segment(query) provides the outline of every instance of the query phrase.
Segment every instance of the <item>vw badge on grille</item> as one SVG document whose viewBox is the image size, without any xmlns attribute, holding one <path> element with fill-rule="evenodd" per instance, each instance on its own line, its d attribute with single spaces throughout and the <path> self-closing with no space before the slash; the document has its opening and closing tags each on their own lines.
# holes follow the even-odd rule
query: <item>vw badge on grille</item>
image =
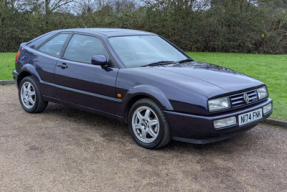
<svg viewBox="0 0 287 192">
<path fill-rule="evenodd" d="M 244 99 L 246 103 L 249 103 L 249 97 L 245 92 L 244 94 Z"/>
</svg>

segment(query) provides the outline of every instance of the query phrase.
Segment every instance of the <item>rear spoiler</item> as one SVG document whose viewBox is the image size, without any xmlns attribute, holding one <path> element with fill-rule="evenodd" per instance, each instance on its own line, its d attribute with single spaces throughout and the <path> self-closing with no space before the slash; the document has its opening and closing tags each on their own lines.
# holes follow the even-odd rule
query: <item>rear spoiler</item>
<svg viewBox="0 0 287 192">
<path fill-rule="evenodd" d="M 20 44 L 20 48 L 25 47 L 28 43 L 29 42 L 24 42 Z"/>
</svg>

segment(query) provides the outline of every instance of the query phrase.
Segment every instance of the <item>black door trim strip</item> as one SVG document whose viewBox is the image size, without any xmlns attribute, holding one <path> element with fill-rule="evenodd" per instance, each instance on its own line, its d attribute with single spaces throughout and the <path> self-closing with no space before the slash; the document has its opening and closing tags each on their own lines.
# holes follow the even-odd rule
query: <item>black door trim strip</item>
<svg viewBox="0 0 287 192">
<path fill-rule="evenodd" d="M 76 89 L 63 86 L 54 84 L 52 83 L 44 82 L 42 81 L 41 83 L 46 85 L 51 86 L 62 89 L 69 91 L 70 91 L 78 93 L 87 95 L 103 99 L 110 100 L 116 102 L 122 102 L 122 99 L 115 98 L 111 97 L 98 94 L 94 93 L 86 92 L 87 91 L 78 90 Z"/>
</svg>

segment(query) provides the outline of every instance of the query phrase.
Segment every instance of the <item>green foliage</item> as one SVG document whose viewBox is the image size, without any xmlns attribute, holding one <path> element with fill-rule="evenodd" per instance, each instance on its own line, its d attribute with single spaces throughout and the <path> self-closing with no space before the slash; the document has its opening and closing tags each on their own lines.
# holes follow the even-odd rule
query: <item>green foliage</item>
<svg viewBox="0 0 287 192">
<path fill-rule="evenodd" d="M 42 34 L 52 30 L 70 28 L 83 28 L 82 19 L 85 23 L 87 27 L 127 28 L 150 31 L 158 34 L 168 39 L 184 50 L 190 51 L 209 52 L 224 52 L 257 53 L 282 54 L 287 53 L 287 3 L 282 0 L 251 0 L 257 5 L 252 4 L 250 0 L 211 0 L 211 5 L 204 8 L 196 7 L 196 0 L 155 0 L 138 9 L 128 8 L 124 10 L 115 8 L 113 4 L 106 4 L 94 10 L 90 7 L 87 8 L 78 15 L 62 12 L 52 12 L 47 15 L 39 8 L 19 10 L 11 6 L 0 3 L 0 52 L 13 51 L 17 51 L 20 43 L 30 40 Z"/>
</svg>

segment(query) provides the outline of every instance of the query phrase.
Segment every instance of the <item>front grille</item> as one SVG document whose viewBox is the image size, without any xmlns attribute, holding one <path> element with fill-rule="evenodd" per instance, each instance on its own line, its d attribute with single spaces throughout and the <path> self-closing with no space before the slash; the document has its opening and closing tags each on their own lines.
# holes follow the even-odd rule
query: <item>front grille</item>
<svg viewBox="0 0 287 192">
<path fill-rule="evenodd" d="M 231 106 L 234 108 L 239 107 L 253 103 L 257 101 L 258 101 L 257 91 L 255 90 L 251 90 L 253 91 L 249 91 L 237 94 L 230 96 Z M 247 94 L 249 98 L 249 102 L 247 104 L 246 101 L 244 99 L 244 95 L 245 93 Z"/>
</svg>

